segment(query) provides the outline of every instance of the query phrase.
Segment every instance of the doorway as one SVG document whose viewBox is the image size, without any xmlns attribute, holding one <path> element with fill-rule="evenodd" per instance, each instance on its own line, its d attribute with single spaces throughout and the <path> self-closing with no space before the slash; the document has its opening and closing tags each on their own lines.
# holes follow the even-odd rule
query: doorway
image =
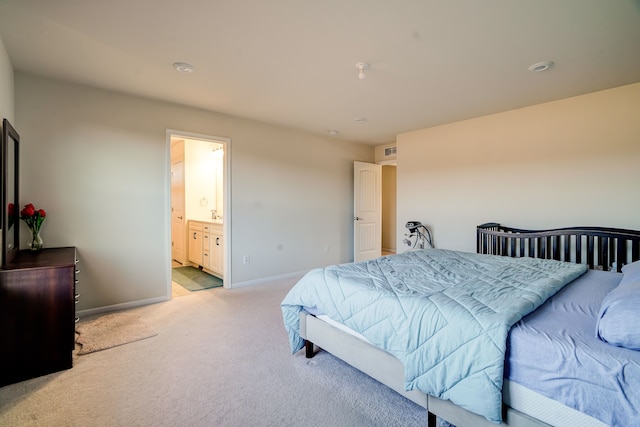
<svg viewBox="0 0 640 427">
<path fill-rule="evenodd" d="M 224 288 L 231 288 L 230 253 L 231 208 L 230 201 L 230 139 L 167 129 L 167 139 L 170 162 L 170 207 L 171 211 L 170 232 L 171 239 L 170 258 L 170 268 L 182 266 L 191 266 L 222 279 Z M 207 244 L 212 236 L 216 246 L 202 245 L 196 250 L 189 238 L 191 228 L 199 228 L 197 235 Z M 169 281 L 168 295 L 178 296 L 173 291 L 173 281 Z M 209 262 L 210 256 L 214 256 L 214 262 Z"/>
<path fill-rule="evenodd" d="M 396 189 L 397 185 L 396 176 L 397 169 L 395 164 L 382 164 L 382 229 L 382 255 L 390 255 L 398 253 L 396 227 L 397 223 L 396 212 Z"/>
</svg>

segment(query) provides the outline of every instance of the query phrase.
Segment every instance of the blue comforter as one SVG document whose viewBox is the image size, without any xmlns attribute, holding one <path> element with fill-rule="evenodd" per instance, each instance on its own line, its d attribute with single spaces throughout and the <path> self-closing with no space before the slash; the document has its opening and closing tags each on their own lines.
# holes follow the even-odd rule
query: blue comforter
<svg viewBox="0 0 640 427">
<path fill-rule="evenodd" d="M 407 390 L 416 389 L 430 395 L 449 400 L 496 423 L 501 421 L 503 371 L 507 335 L 511 326 L 543 303 L 565 285 L 585 272 L 586 266 L 556 261 L 527 258 L 514 258 L 432 249 L 427 249 L 360 262 L 316 269 L 309 272 L 292 288 L 281 304 L 285 326 L 288 333 L 292 352 L 298 351 L 305 344 L 299 333 L 299 312 L 305 307 L 314 308 L 360 333 L 372 343 L 397 357 L 405 366 L 405 386 Z"/>
</svg>

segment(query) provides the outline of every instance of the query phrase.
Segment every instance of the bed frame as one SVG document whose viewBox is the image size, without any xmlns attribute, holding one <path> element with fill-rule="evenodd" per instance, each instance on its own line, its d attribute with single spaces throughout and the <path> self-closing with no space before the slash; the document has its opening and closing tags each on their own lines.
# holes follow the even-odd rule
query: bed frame
<svg viewBox="0 0 640 427">
<path fill-rule="evenodd" d="M 505 227 L 497 223 L 487 223 L 477 227 L 477 253 L 506 256 L 545 258 L 585 264 L 591 269 L 620 272 L 624 265 L 640 259 L 640 231 L 612 228 L 590 227 L 574 227 L 545 230 L 527 230 Z M 318 347 L 334 355 L 428 410 L 428 427 L 436 427 L 436 417 L 440 417 L 459 427 L 495 427 L 495 424 L 448 401 L 424 394 L 416 390 L 404 391 L 404 369 L 402 363 L 392 355 L 302 310 L 300 317 L 300 333 L 306 342 L 306 357 L 312 357 Z M 581 426 L 604 426 L 600 421 L 569 408 L 550 399 L 537 395 L 542 399 L 541 410 L 536 407 L 527 408 L 528 415 L 510 407 L 507 401 L 503 406 L 503 426 L 518 427 L 550 426 L 538 418 L 545 419 L 556 424 L 554 417 L 571 416 L 573 424 L 578 419 Z M 504 389 L 518 386 L 505 380 Z"/>
</svg>

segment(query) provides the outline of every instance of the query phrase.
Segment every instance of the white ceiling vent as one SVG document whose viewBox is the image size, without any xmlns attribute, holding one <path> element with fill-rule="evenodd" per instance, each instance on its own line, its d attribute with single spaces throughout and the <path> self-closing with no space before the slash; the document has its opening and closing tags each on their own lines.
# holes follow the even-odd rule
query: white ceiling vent
<svg viewBox="0 0 640 427">
<path fill-rule="evenodd" d="M 384 157 L 396 156 L 397 148 L 396 146 L 391 146 L 393 147 L 386 147 L 384 150 Z"/>
</svg>

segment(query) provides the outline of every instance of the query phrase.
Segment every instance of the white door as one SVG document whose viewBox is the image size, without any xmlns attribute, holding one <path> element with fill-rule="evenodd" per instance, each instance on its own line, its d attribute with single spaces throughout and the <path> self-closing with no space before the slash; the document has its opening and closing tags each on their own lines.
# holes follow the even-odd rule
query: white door
<svg viewBox="0 0 640 427">
<path fill-rule="evenodd" d="M 172 259 L 184 265 L 186 263 L 185 254 L 185 232 L 184 209 L 185 198 L 184 179 L 184 162 L 178 162 L 171 165 L 171 216 L 172 226 L 171 230 L 172 238 Z"/>
<path fill-rule="evenodd" d="M 354 162 L 354 258 L 355 262 L 381 257 L 381 246 L 382 234 L 381 230 L 382 212 L 381 192 L 382 188 L 382 172 L 381 165 L 359 162 Z"/>
</svg>

